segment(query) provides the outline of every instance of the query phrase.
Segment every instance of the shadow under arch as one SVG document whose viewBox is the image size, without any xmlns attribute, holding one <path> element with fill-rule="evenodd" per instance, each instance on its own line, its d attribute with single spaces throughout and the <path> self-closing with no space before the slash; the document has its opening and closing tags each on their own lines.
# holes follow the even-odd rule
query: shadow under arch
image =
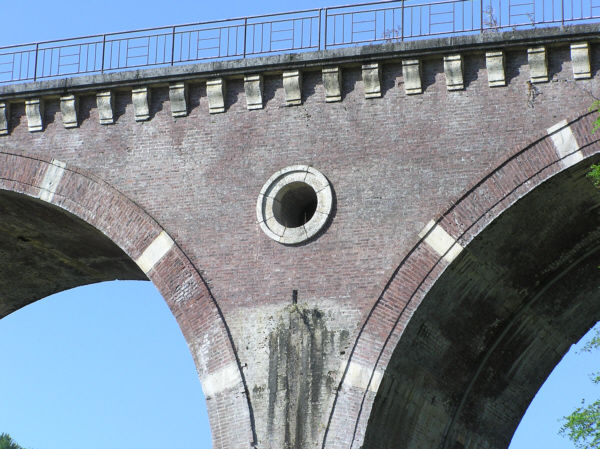
<svg viewBox="0 0 600 449">
<path fill-rule="evenodd" d="M 189 346 L 206 394 L 214 447 L 247 446 L 255 440 L 251 408 L 246 387 L 230 334 L 219 308 L 197 270 L 177 245 L 147 213 L 108 184 L 87 172 L 52 159 L 44 160 L 0 151 L 0 206 L 3 212 L 0 216 L 0 257 L 15 261 L 14 269 L 3 268 L 0 272 L 0 317 L 52 293 L 82 285 L 113 279 L 150 279 L 163 297 L 176 319 Z"/>
<path fill-rule="evenodd" d="M 506 448 L 527 407 L 545 380 L 572 344 L 576 343 L 600 318 L 598 291 L 600 284 L 600 193 L 584 178 L 590 161 L 585 160 L 576 166 L 554 177 L 518 201 L 474 239 L 438 279 L 414 313 L 391 357 L 373 405 L 363 447 L 400 448 L 424 447 L 447 448 Z"/>
<path fill-rule="evenodd" d="M 455 245 L 466 249 L 454 262 L 450 249 L 436 250 L 427 238 L 434 228 L 415 240 L 415 246 L 404 258 L 373 307 L 366 315 L 350 354 L 344 377 L 350 370 L 370 373 L 368 384 L 358 387 L 341 380 L 328 426 L 324 446 L 357 448 L 412 447 L 458 448 L 475 447 L 506 447 L 525 407 L 510 418 L 488 405 L 486 410 L 498 420 L 505 420 L 510 434 L 505 437 L 476 437 L 473 426 L 480 421 L 481 409 L 470 407 L 484 403 L 469 399 L 486 369 L 485 360 L 492 360 L 488 354 L 498 350 L 488 340 L 506 327 L 507 319 L 524 299 L 512 299 L 513 310 L 497 322 L 495 317 L 477 332 L 471 331 L 449 313 L 443 328 L 438 322 L 428 331 L 439 344 L 417 351 L 417 359 L 431 357 L 445 352 L 444 338 L 436 339 L 450 328 L 465 330 L 459 339 L 468 340 L 471 345 L 462 349 L 465 356 L 472 356 L 472 366 L 456 358 L 445 373 L 440 365 L 432 364 L 432 373 L 444 382 L 455 379 L 456 384 L 443 395 L 418 396 L 418 382 L 427 383 L 428 376 L 415 378 L 416 385 L 406 381 L 406 389 L 393 380 L 395 365 L 404 366 L 402 349 L 412 341 L 408 332 L 418 332 L 417 318 L 426 312 L 427 306 L 420 312 L 424 299 L 436 294 L 450 298 L 449 288 L 440 281 L 450 267 L 459 267 L 458 273 L 468 279 L 471 266 L 459 265 L 468 261 L 471 245 L 480 234 L 491 233 L 500 217 L 511 216 L 510 211 L 536 191 L 540 192 L 563 179 L 571 179 L 595 199 L 598 194 L 584 176 L 600 149 L 598 137 L 589 133 L 594 117 L 587 112 L 561 122 L 552 136 L 545 129 L 524 145 L 507 152 L 505 158 L 476 181 L 433 220 L 435 228 L 441 229 Z M 577 232 L 571 241 L 558 232 L 551 248 L 569 248 L 573 260 L 557 258 L 548 266 L 555 270 L 576 273 L 589 261 L 594 269 L 599 265 L 591 259 L 596 254 L 595 243 L 589 243 L 584 252 L 578 251 Z M 563 220 L 555 221 L 555 229 L 575 231 L 579 222 L 591 223 L 598 220 L 585 219 L 582 213 L 597 213 L 596 203 L 584 204 L 579 201 L 578 189 L 573 189 L 572 199 L 565 199 L 566 204 L 574 204 L 573 211 L 563 213 Z M 538 373 L 546 372 L 531 395 L 535 393 L 553 367 L 572 343 L 595 323 L 595 317 L 587 324 L 570 327 L 569 337 L 552 349 L 558 356 L 550 368 L 540 365 Z M 530 204 L 524 210 L 542 222 L 556 206 L 551 203 L 552 195 L 541 195 L 537 210 Z M 575 156 L 561 153 L 554 142 L 555 135 L 564 131 L 567 137 L 571 132 L 579 148 L 571 149 Z M 532 281 L 533 274 L 516 263 L 514 277 Z M 465 284 L 456 293 L 462 301 L 475 291 L 471 284 Z M 392 417 L 391 403 L 401 410 L 402 425 Z M 459 310 L 465 316 L 472 315 L 474 322 L 481 320 L 469 306 Z M 436 412 L 420 414 L 426 403 L 437 404 Z M 523 251 L 518 245 L 502 253 L 515 257 Z M 494 302 L 483 318 L 493 317 L 500 305 Z M 482 270 L 487 261 L 480 257 L 470 264 Z M 515 290 L 523 295 L 535 295 L 534 291 L 521 286 Z M 550 229 L 530 234 L 531 239 L 541 239 Z M 563 281 L 585 275 L 560 276 Z M 584 161 L 572 167 L 573 157 Z M 550 278 L 544 278 L 538 289 L 550 282 Z M 523 353 L 503 348 L 499 352 Z M 501 363 L 494 368 L 499 372 L 505 365 Z M 505 407 L 516 406 L 510 399 Z M 549 292 L 559 291 L 558 283 Z M 550 277 L 550 271 L 537 272 Z M 592 269 L 586 276 L 596 275 Z M 501 284 L 490 283 L 490 288 Z M 535 229 L 527 224 L 526 230 Z"/>
</svg>

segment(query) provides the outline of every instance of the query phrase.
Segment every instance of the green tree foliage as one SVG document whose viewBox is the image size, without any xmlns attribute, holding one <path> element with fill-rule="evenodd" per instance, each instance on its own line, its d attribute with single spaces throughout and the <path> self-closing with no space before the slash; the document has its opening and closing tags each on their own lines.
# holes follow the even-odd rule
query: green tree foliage
<svg viewBox="0 0 600 449">
<path fill-rule="evenodd" d="M 5 433 L 1 433 L 0 436 L 0 449 L 26 449 L 16 443 L 10 436 L 10 435 Z"/>
<path fill-rule="evenodd" d="M 576 448 L 581 449 L 591 449 L 600 448 L 600 398 L 591 404 L 586 405 L 583 400 L 582 405 L 569 415 L 563 418 L 564 423 L 558 433 L 567 437 L 574 443 Z M 600 331 L 597 331 L 595 336 L 582 348 L 581 352 L 589 352 L 600 347 Z M 600 373 L 594 373 L 591 377 L 592 382 L 596 384 L 600 384 Z"/>
<path fill-rule="evenodd" d="M 600 101 L 596 100 L 598 101 L 594 101 L 592 105 L 589 109 L 590 112 L 594 111 L 600 113 Z M 593 123 L 594 126 L 591 132 L 594 134 L 596 130 L 600 128 L 600 114 L 595 120 Z"/>
<path fill-rule="evenodd" d="M 587 177 L 591 179 L 593 183 L 596 188 L 600 188 L 600 165 L 592 165 L 589 172 L 587 173 Z"/>
</svg>

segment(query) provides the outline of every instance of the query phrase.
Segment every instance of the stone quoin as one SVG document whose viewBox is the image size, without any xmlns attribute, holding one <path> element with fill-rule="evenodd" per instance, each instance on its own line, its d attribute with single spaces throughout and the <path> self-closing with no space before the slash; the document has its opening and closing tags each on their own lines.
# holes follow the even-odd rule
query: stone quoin
<svg viewBox="0 0 600 449">
<path fill-rule="evenodd" d="M 595 280 L 600 259 L 599 194 L 585 176 L 589 166 L 600 161 L 598 136 L 590 133 L 595 116 L 587 109 L 600 94 L 600 25 L 592 24 L 405 42 L 114 73 L 0 86 L 0 256 L 7 268 L 0 273 L 0 317 L 57 291 L 110 279 L 149 279 L 156 285 L 177 320 L 192 353 L 206 397 L 214 448 L 507 448 L 526 407 L 566 350 L 600 319 Z"/>
</svg>

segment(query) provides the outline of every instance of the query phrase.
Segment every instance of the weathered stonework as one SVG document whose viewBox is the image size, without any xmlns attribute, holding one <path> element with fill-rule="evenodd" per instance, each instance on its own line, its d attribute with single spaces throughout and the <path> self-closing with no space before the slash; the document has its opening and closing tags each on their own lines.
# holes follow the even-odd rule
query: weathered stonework
<svg viewBox="0 0 600 449">
<path fill-rule="evenodd" d="M 9 133 L 10 111 L 10 103 L 6 102 L 0 102 L 0 135 L 6 135 Z"/>
<path fill-rule="evenodd" d="M 132 101 L 134 108 L 134 115 L 136 121 L 147 121 L 150 117 L 150 102 L 151 90 L 146 86 L 144 87 L 140 87 L 132 89 Z"/>
<path fill-rule="evenodd" d="M 409 95 L 422 94 L 422 84 L 421 80 L 422 74 L 422 66 L 420 60 L 416 59 L 403 59 L 402 62 L 402 70 L 404 81 L 404 86 L 406 94 Z"/>
<path fill-rule="evenodd" d="M 342 76 L 342 72 L 340 67 L 324 67 L 322 71 L 322 75 L 323 83 L 325 91 L 325 102 L 336 102 L 341 101 Z"/>
<path fill-rule="evenodd" d="M 96 97 L 99 119 L 101 125 L 107 125 L 114 124 L 114 96 L 113 92 L 109 91 L 103 91 L 97 93 Z"/>
<path fill-rule="evenodd" d="M 209 112 L 212 114 L 225 112 L 225 103 L 226 81 L 222 78 L 215 78 L 207 81 L 206 86 L 207 93 L 209 101 Z"/>
<path fill-rule="evenodd" d="M 246 95 L 247 109 L 251 110 L 263 108 L 263 75 L 253 75 L 251 76 L 245 76 L 244 81 L 244 88 Z"/>
<path fill-rule="evenodd" d="M 381 87 L 381 63 L 371 63 L 369 64 L 363 64 L 362 69 L 362 74 L 365 94 L 365 98 L 379 98 L 382 96 Z"/>
<path fill-rule="evenodd" d="M 283 72 L 283 84 L 285 93 L 285 97 L 286 105 L 289 106 L 301 105 L 302 101 L 302 72 L 298 70 L 288 71 Z"/>
<path fill-rule="evenodd" d="M 78 125 L 78 121 L 79 99 L 77 96 L 70 94 L 72 95 L 61 96 L 60 101 L 61 111 L 63 119 L 63 124 L 65 128 L 76 128 Z"/>
<path fill-rule="evenodd" d="M 531 83 L 537 83 L 548 82 L 548 72 L 547 53 L 545 47 L 537 47 L 533 48 L 528 48 L 528 61 L 530 72 L 530 79 Z"/>
<path fill-rule="evenodd" d="M 591 77 L 590 53 L 589 46 L 589 42 L 579 42 L 581 43 L 571 44 L 571 57 L 573 72 L 574 79 L 587 79 Z"/>
<path fill-rule="evenodd" d="M 488 75 L 488 82 L 490 87 L 501 87 L 506 85 L 505 72 L 505 56 L 503 51 L 496 51 L 492 52 L 486 52 L 486 67 Z"/>
<path fill-rule="evenodd" d="M 171 103 L 171 108 L 173 118 L 186 117 L 188 113 L 188 94 L 189 90 L 186 82 L 181 82 L 177 83 L 171 83 L 169 87 L 169 99 Z"/>
<path fill-rule="evenodd" d="M 444 57 L 444 71 L 446 79 L 447 90 L 449 91 L 460 90 L 464 89 L 463 66 L 463 59 L 462 55 L 449 55 Z"/>
<path fill-rule="evenodd" d="M 45 105 L 43 98 L 33 98 L 25 101 L 25 106 L 26 112 L 29 132 L 38 132 L 43 130 L 44 105 Z"/>
</svg>

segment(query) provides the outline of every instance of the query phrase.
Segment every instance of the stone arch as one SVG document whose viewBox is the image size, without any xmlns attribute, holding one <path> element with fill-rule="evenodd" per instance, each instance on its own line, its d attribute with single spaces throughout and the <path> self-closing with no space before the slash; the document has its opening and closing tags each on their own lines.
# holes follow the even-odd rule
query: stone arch
<svg viewBox="0 0 600 449">
<path fill-rule="evenodd" d="M 475 352 L 469 366 L 439 371 L 436 376 L 458 375 L 462 387 L 434 411 L 427 415 L 415 410 L 426 397 L 433 402 L 441 400 L 425 395 L 421 397 L 404 389 L 402 418 L 397 421 L 381 419 L 385 413 L 390 414 L 392 397 L 406 379 L 394 377 L 392 362 L 398 365 L 408 346 L 415 358 L 415 346 L 423 342 L 417 336 L 431 316 L 419 310 L 427 296 L 444 297 L 453 275 L 464 275 L 474 264 L 471 248 L 480 247 L 485 238 L 477 239 L 494 230 L 501 218 L 504 226 L 516 217 L 510 212 L 533 204 L 528 198 L 538 194 L 538 208 L 543 207 L 544 193 L 538 187 L 554 192 L 563 185 L 587 186 L 588 194 L 577 203 L 589 206 L 578 217 L 596 210 L 596 203 L 588 203 L 590 191 L 597 196 L 591 184 L 584 179 L 587 169 L 600 151 L 600 145 L 596 135 L 590 134 L 594 117 L 587 112 L 563 121 L 535 136 L 527 144 L 514 149 L 434 218 L 415 239 L 415 245 L 402 261 L 375 304 L 365 317 L 346 365 L 330 418 L 324 447 L 332 448 L 389 447 L 390 441 L 375 435 L 393 432 L 394 447 L 438 447 L 443 448 L 482 447 L 505 447 L 527 406 L 549 373 L 572 343 L 600 318 L 600 310 L 591 312 L 567 335 L 568 342 L 559 338 L 550 361 L 544 362 L 531 385 L 523 403 L 515 404 L 513 416 L 506 417 L 506 429 L 511 429 L 507 443 L 505 435 L 496 445 L 484 438 L 471 438 L 473 416 L 467 416 L 465 403 L 469 402 L 468 392 L 480 387 L 481 372 L 489 369 L 493 361 L 500 371 L 501 358 L 490 359 L 490 353 L 498 349 L 498 341 L 506 337 L 505 322 L 500 323 L 501 330 L 487 327 L 491 340 L 482 337 L 481 350 Z M 532 301 L 544 292 L 568 291 L 566 281 L 576 267 L 577 279 L 588 279 L 591 274 L 580 265 L 595 255 L 600 247 L 600 240 L 596 241 L 596 228 L 590 225 L 586 232 L 589 241 L 571 239 L 561 244 L 565 258 L 546 265 L 550 278 L 541 280 L 538 286 L 527 292 Z M 497 416 L 512 405 L 506 403 L 499 407 L 488 406 L 485 412 Z M 513 324 L 523 319 L 515 306 L 509 314 Z M 413 433 L 427 435 L 429 426 L 437 428 L 425 439 L 412 438 Z M 517 372 L 513 378 L 522 379 L 526 370 L 511 365 Z M 519 355 L 525 354 L 524 337 L 520 340 Z M 502 351 L 511 352 L 510 346 L 504 341 Z M 573 250 L 568 255 L 564 245 L 572 245 Z M 403 427 L 399 424 L 402 420 L 411 422 Z M 467 289 L 471 284 L 463 282 L 462 287 Z M 562 210 L 563 216 L 568 218 L 568 211 Z M 395 432 L 392 428 L 396 425 L 402 427 Z M 416 324 L 411 328 L 413 317 Z"/>
<path fill-rule="evenodd" d="M 75 257 L 64 262 L 85 274 L 79 280 L 68 274 L 60 278 L 58 284 L 28 291 L 25 301 L 0 304 L 0 315 L 3 316 L 40 298 L 64 289 L 108 279 L 150 279 L 164 298 L 182 330 L 193 356 L 206 397 L 214 448 L 251 447 L 255 439 L 254 425 L 244 377 L 237 359 L 232 339 L 221 312 L 200 274 L 177 244 L 157 222 L 138 206 L 105 182 L 88 172 L 53 159 L 40 159 L 2 151 L 0 155 L 0 203 L 19 202 L 14 208 L 25 207 L 31 222 L 58 219 L 50 225 L 65 226 L 66 233 L 80 233 L 72 242 L 79 243 L 92 239 L 96 266 L 88 269 Z M 31 238 L 14 235 L 22 242 L 31 242 Z M 46 252 L 58 252 L 47 246 Z M 113 265 L 114 271 L 110 271 L 107 265 Z M 33 242 L 43 247 L 43 242 Z"/>
</svg>

